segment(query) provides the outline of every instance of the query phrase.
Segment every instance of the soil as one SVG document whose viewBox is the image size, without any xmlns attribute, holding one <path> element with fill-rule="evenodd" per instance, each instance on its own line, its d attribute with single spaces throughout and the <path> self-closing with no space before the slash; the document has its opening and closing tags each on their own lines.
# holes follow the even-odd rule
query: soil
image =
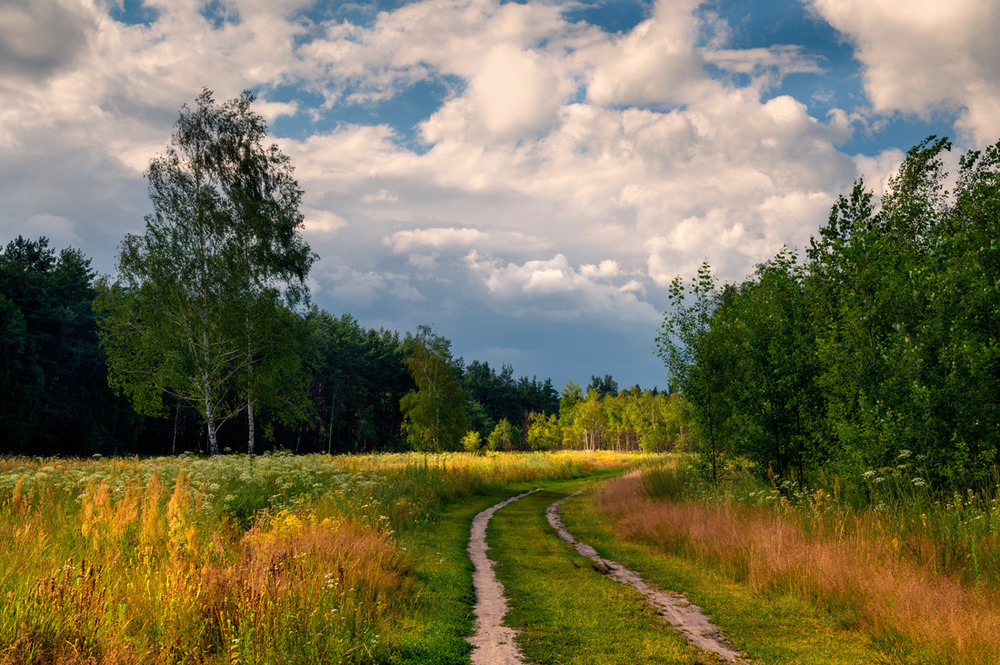
<svg viewBox="0 0 1000 665">
<path fill-rule="evenodd" d="M 578 493 L 550 505 L 546 511 L 548 521 L 562 539 L 574 547 L 579 554 L 592 560 L 594 569 L 615 580 L 628 585 L 638 590 L 672 627 L 683 634 L 691 644 L 703 650 L 716 654 L 727 662 L 738 663 L 750 663 L 726 639 L 719 628 L 710 622 L 699 607 L 689 602 L 685 595 L 660 590 L 650 585 L 637 573 L 616 562 L 602 558 L 593 547 L 578 541 L 569 533 L 558 514 L 559 504 Z"/>
<path fill-rule="evenodd" d="M 473 520 L 468 551 L 474 567 L 473 581 L 476 595 L 475 616 L 475 635 L 467 640 L 475 647 L 472 654 L 472 665 L 523 665 L 524 661 L 515 642 L 516 631 L 501 625 L 508 608 L 502 586 L 496 577 L 493 568 L 495 563 L 487 557 L 486 530 L 488 522 L 496 511 L 538 490 L 536 489 L 511 498 L 480 512 Z"/>
<path fill-rule="evenodd" d="M 468 551 L 474 567 L 473 581 L 476 595 L 475 616 L 475 635 L 467 640 L 473 645 L 472 665 L 526 665 L 515 641 L 516 631 L 501 624 L 507 611 L 507 603 L 503 593 L 503 588 L 494 573 L 494 562 L 487 557 L 486 530 L 489 521 L 496 511 L 539 490 L 537 489 L 510 498 L 479 513 L 473 520 Z M 684 635 L 692 645 L 716 655 L 728 663 L 750 664 L 727 640 L 718 627 L 711 623 L 698 606 L 691 604 L 684 595 L 660 590 L 650 585 L 637 573 L 616 562 L 603 558 L 590 546 L 575 539 L 565 527 L 558 513 L 559 504 L 576 494 L 551 504 L 546 511 L 548 521 L 562 539 L 574 547 L 579 554 L 590 559 L 595 571 L 638 590 L 672 627 Z"/>
</svg>

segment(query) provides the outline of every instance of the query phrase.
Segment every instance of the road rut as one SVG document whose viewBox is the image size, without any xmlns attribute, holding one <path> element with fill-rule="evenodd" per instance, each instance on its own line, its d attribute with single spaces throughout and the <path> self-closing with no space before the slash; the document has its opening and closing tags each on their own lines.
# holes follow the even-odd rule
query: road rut
<svg viewBox="0 0 1000 665">
<path fill-rule="evenodd" d="M 716 654 L 729 662 L 742 664 L 749 663 L 726 639 L 719 628 L 710 622 L 698 606 L 691 604 L 683 594 L 662 591 L 650 585 L 635 571 L 629 569 L 616 562 L 601 557 L 593 547 L 578 541 L 567 530 L 558 513 L 558 508 L 562 502 L 579 494 L 581 490 L 550 505 L 545 512 L 548 521 L 562 539 L 575 548 L 579 554 L 592 560 L 596 569 L 609 577 L 634 588 L 646 597 L 647 602 L 660 612 L 661 616 L 686 637 L 690 643 L 699 648 Z"/>
<path fill-rule="evenodd" d="M 515 642 L 515 630 L 501 625 L 507 610 L 507 604 L 502 587 L 494 572 L 494 562 L 487 557 L 486 528 L 495 511 L 540 490 L 536 489 L 510 498 L 479 513 L 473 520 L 468 551 L 474 567 L 473 581 L 476 595 L 475 616 L 475 635 L 467 640 L 475 647 L 472 654 L 472 665 L 523 665 L 524 661 Z"/>
</svg>

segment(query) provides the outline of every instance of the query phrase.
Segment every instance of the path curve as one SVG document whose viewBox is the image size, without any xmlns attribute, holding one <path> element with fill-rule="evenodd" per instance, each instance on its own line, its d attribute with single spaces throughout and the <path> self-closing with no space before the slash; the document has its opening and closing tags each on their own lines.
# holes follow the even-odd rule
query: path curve
<svg viewBox="0 0 1000 665">
<path fill-rule="evenodd" d="M 516 645 L 514 629 L 501 625 L 507 610 L 507 605 L 502 586 L 494 574 L 494 562 L 487 557 L 486 530 L 489 521 L 495 512 L 513 502 L 540 490 L 540 488 L 510 498 L 479 513 L 473 520 L 468 551 L 474 567 L 473 581 L 476 595 L 475 616 L 476 634 L 467 640 L 475 647 L 472 654 L 472 665 L 523 665 L 524 661 Z"/>
<path fill-rule="evenodd" d="M 633 587 L 646 597 L 648 603 L 660 612 L 661 616 L 686 637 L 690 643 L 701 649 L 717 654 L 728 662 L 737 663 L 750 663 L 726 639 L 719 628 L 710 622 L 698 606 L 691 604 L 684 595 L 660 590 L 650 585 L 637 573 L 616 562 L 602 558 L 593 547 L 578 541 L 567 530 L 558 513 L 558 508 L 562 502 L 579 494 L 581 490 L 550 505 L 545 512 L 548 521 L 562 539 L 574 547 L 579 554 L 592 560 L 595 568 L 603 574 L 622 583 Z"/>
</svg>

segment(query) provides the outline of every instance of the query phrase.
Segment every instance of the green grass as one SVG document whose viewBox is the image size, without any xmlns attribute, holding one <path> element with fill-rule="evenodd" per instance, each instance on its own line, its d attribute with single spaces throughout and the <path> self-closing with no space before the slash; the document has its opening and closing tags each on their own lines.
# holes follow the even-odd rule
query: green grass
<svg viewBox="0 0 1000 665">
<path fill-rule="evenodd" d="M 480 511 L 521 491 L 503 488 L 447 506 L 432 521 L 403 535 L 401 542 L 410 554 L 418 591 L 410 603 L 408 614 L 397 631 L 388 636 L 384 651 L 378 656 L 378 660 L 396 665 L 413 664 L 459 665 L 468 663 L 471 646 L 465 638 L 473 632 L 473 606 L 475 599 L 472 584 L 472 565 L 466 552 L 472 520 Z"/>
<path fill-rule="evenodd" d="M 250 460 L 245 457 L 81 460 L 0 458 L 0 665 L 179 663 L 468 663 L 473 596 L 466 548 L 472 516 L 484 508 L 540 481 L 592 475 L 636 465 L 635 456 L 560 454 L 474 455 L 266 456 Z"/>
<path fill-rule="evenodd" d="M 518 639 L 527 661 L 540 664 L 563 663 L 604 665 L 641 663 L 683 665 L 719 662 L 713 657 L 691 648 L 683 637 L 671 630 L 636 592 L 595 572 L 587 559 L 580 556 L 558 537 L 546 521 L 544 513 L 546 507 L 586 484 L 587 480 L 544 484 L 548 488 L 524 498 L 498 512 L 489 525 L 490 556 L 497 562 L 497 575 L 504 587 L 510 607 L 505 623 L 522 631 Z"/>
<path fill-rule="evenodd" d="M 594 546 L 603 557 L 614 560 L 640 572 L 647 581 L 661 588 L 685 593 L 690 601 L 699 606 L 713 622 L 720 626 L 735 646 L 756 662 L 771 665 L 864 665 L 895 662 L 879 650 L 865 633 L 852 629 L 843 619 L 824 612 L 802 597 L 790 594 L 768 596 L 758 593 L 721 572 L 668 553 L 654 542 L 626 542 L 616 536 L 611 525 L 593 508 L 591 491 L 562 504 L 561 515 L 569 531 L 580 540 Z"/>
</svg>

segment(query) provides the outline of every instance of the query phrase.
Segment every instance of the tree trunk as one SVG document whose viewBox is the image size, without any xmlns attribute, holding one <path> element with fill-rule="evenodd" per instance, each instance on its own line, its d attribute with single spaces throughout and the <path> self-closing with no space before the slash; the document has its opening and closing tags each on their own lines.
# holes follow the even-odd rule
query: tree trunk
<svg viewBox="0 0 1000 665">
<path fill-rule="evenodd" d="M 218 456 L 219 452 L 217 437 L 217 427 L 213 410 L 212 397 L 209 380 L 207 375 L 203 375 L 202 379 L 205 408 L 206 424 L 208 436 L 208 453 L 210 457 Z"/>
<path fill-rule="evenodd" d="M 171 448 L 171 454 L 174 455 L 176 454 L 176 445 L 179 423 L 179 419 L 181 402 L 178 398 L 175 413 L 175 418 L 173 432 L 173 436 Z"/>
<path fill-rule="evenodd" d="M 254 407 L 254 400 L 248 399 L 247 405 L 248 421 L 248 455 L 254 455 L 255 449 L 255 430 Z"/>
</svg>

